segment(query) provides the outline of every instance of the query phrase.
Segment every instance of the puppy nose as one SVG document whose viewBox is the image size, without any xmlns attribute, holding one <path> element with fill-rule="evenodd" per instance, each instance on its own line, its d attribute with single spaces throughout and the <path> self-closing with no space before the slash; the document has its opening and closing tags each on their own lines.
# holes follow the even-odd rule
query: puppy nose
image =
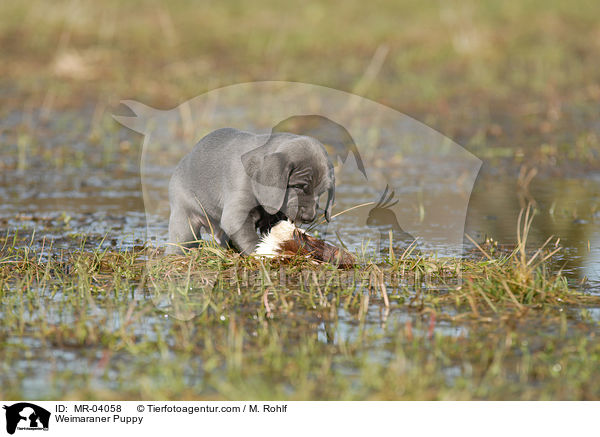
<svg viewBox="0 0 600 437">
<path fill-rule="evenodd" d="M 316 211 L 314 212 L 304 212 L 301 216 L 302 221 L 307 222 L 312 222 L 316 217 Z"/>
</svg>

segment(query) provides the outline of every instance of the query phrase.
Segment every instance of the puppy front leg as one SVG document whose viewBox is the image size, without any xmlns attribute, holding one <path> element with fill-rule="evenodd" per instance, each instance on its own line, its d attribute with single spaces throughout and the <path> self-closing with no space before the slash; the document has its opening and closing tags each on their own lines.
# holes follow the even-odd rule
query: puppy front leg
<svg viewBox="0 0 600 437">
<path fill-rule="evenodd" d="M 223 230 L 227 235 L 235 246 L 242 254 L 247 255 L 253 253 L 259 241 L 259 238 L 256 232 L 255 219 L 248 211 L 237 208 L 224 207 L 221 222 L 221 226 Z"/>
</svg>

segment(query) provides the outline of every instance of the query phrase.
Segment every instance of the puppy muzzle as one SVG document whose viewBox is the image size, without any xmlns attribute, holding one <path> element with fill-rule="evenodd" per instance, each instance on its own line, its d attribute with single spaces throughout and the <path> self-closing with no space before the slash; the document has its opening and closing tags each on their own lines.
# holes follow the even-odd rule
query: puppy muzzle
<svg viewBox="0 0 600 437">
<path fill-rule="evenodd" d="M 315 212 L 309 213 L 305 213 L 301 214 L 301 221 L 305 223 L 309 223 L 315 220 L 316 216 L 317 216 L 316 211 Z"/>
</svg>

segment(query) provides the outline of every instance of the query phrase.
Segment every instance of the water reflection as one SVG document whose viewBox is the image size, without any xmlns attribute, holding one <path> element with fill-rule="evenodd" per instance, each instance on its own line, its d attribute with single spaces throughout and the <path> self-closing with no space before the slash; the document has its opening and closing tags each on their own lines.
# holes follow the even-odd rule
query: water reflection
<svg viewBox="0 0 600 437">
<path fill-rule="evenodd" d="M 586 278 L 589 282 L 588 286 L 600 293 L 600 231 L 598 210 L 600 205 L 600 183 L 597 177 L 590 175 L 580 179 L 564 178 L 538 177 L 531 182 L 528 192 L 538 211 L 534 220 L 528 243 L 531 248 L 539 247 L 548 237 L 553 236 L 560 239 L 560 244 L 564 249 L 554 257 L 554 266 L 561 269 L 576 283 Z M 469 206 L 466 228 L 466 232 L 478 240 L 490 237 L 502 244 L 513 245 L 517 238 L 517 219 L 523 200 L 523 196 L 518 187 L 517 180 L 506 178 L 500 179 L 488 173 L 480 176 L 475 186 Z"/>
</svg>

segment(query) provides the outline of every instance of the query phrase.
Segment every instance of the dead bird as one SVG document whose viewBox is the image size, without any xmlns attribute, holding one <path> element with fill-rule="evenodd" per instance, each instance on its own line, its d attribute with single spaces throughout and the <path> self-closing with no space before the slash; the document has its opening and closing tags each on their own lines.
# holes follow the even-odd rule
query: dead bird
<svg viewBox="0 0 600 437">
<path fill-rule="evenodd" d="M 355 257 L 346 251 L 317 238 L 310 236 L 303 229 L 296 227 L 290 220 L 282 220 L 270 229 L 268 233 L 262 235 L 254 254 L 270 258 L 299 256 L 304 257 L 316 262 L 325 262 L 333 264 L 341 268 L 349 268 L 355 265 L 356 261 Z"/>
</svg>

